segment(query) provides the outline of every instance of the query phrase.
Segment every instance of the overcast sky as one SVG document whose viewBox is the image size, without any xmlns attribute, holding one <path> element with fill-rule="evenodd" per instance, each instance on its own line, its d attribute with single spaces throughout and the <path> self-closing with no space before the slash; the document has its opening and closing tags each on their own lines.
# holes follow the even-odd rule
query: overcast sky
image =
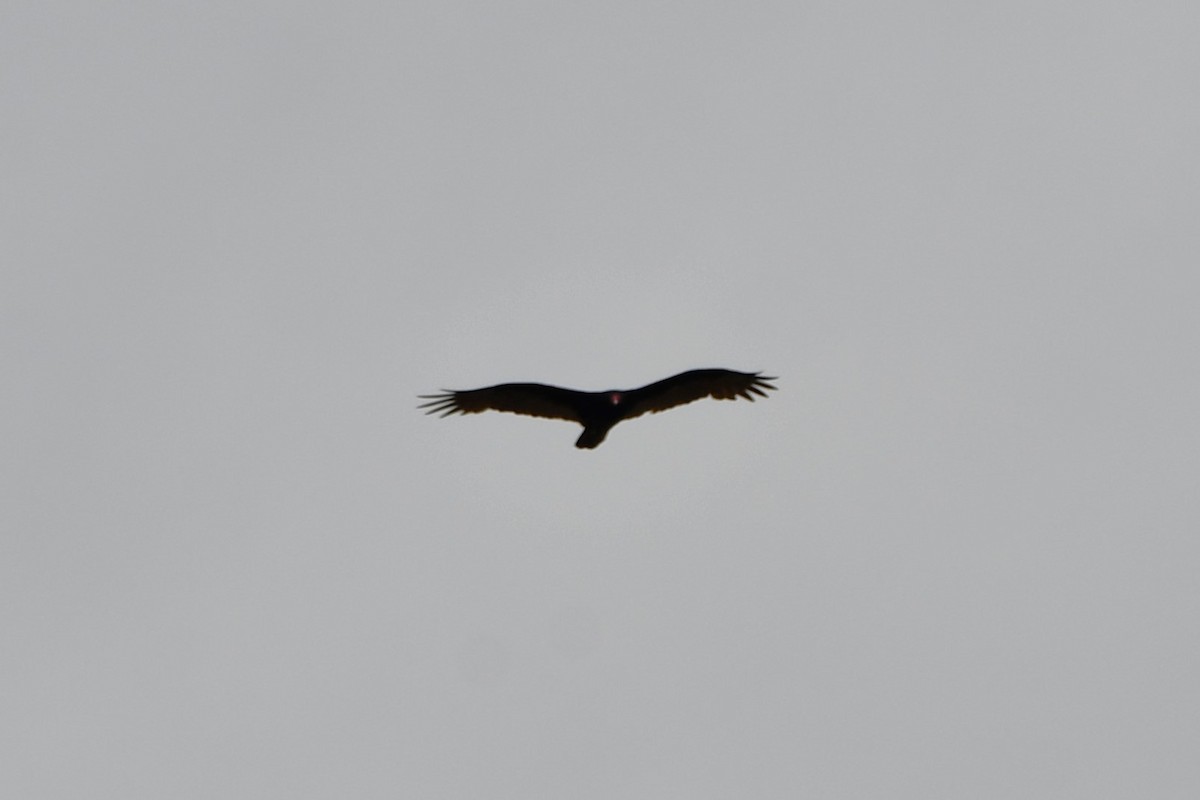
<svg viewBox="0 0 1200 800">
<path fill-rule="evenodd" d="M 4 368 L 0 561 L 0 795 L 15 798 L 513 798 L 1081 798 L 1200 797 L 1200 452 L 1197 296 L 1200 289 L 1200 6 L 1190 2 L 270 2 L 8 2 L 0 16 L 0 326 Z M 778 375 L 779 392 L 755 404 L 706 402 L 619 425 L 597 451 L 576 450 L 577 425 L 499 414 L 438 419 L 417 412 L 417 393 L 534 380 L 583 389 L 632 388 L 686 369 L 713 366 Z"/>
</svg>

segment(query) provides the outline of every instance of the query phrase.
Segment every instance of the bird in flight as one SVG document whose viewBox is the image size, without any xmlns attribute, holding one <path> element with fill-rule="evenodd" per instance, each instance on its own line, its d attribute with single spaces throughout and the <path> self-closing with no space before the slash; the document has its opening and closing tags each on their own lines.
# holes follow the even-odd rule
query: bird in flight
<svg viewBox="0 0 1200 800">
<path fill-rule="evenodd" d="M 763 389 L 776 390 L 769 382 L 777 378 L 723 369 L 699 369 L 684 372 L 637 389 L 587 392 L 534 383 L 507 383 L 473 390 L 445 391 L 440 394 L 418 396 L 428 402 L 417 406 L 444 417 L 456 414 L 470 414 L 493 410 L 546 418 L 567 420 L 581 424 L 584 430 L 574 445 L 578 448 L 594 449 L 603 442 L 609 430 L 619 422 L 649 413 L 656 413 L 708 397 L 720 400 L 734 400 L 741 397 L 753 402 L 756 396 L 767 397 Z"/>
</svg>

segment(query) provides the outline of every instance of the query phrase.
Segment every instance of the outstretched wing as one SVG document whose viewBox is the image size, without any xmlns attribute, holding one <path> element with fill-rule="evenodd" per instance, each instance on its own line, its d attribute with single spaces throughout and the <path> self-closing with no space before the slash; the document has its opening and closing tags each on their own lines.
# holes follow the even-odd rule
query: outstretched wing
<svg viewBox="0 0 1200 800">
<path fill-rule="evenodd" d="M 656 413 L 708 397 L 724 400 L 733 400 L 740 397 L 753 401 L 755 395 L 766 397 L 764 389 L 775 390 L 775 386 L 767 382 L 776 378 L 763 376 L 759 373 L 745 373 L 722 369 L 699 369 L 685 372 L 626 393 L 629 411 L 624 418 L 629 419 L 648 413 Z"/>
<path fill-rule="evenodd" d="M 470 414 L 493 410 L 532 416 L 581 422 L 577 399 L 581 393 L 568 389 L 532 383 L 509 383 L 474 390 L 456 391 L 446 391 L 440 394 L 419 397 L 430 401 L 417 406 L 421 408 L 428 408 L 427 414 L 439 414 L 443 417 L 455 414 Z"/>
</svg>

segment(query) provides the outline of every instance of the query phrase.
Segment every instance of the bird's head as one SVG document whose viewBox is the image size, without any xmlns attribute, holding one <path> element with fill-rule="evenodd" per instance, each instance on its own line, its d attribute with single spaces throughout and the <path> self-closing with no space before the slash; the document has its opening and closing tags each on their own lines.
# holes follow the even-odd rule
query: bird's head
<svg viewBox="0 0 1200 800">
<path fill-rule="evenodd" d="M 623 399 L 623 394 L 618 391 L 611 391 L 606 395 L 610 405 L 615 406 L 619 405 Z"/>
</svg>

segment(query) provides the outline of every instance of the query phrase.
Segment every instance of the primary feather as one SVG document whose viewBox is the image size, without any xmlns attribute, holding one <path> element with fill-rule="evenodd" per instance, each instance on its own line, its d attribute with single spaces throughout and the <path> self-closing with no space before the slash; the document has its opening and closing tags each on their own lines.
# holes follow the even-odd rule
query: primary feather
<svg viewBox="0 0 1200 800">
<path fill-rule="evenodd" d="M 420 405 L 429 414 L 438 414 L 443 417 L 455 414 L 471 414 L 491 410 L 577 422 L 585 428 L 575 446 L 593 449 L 603 441 L 608 431 L 620 421 L 651 413 L 656 413 L 708 397 L 723 400 L 743 398 L 753 401 L 756 396 L 767 397 L 765 390 L 777 389 L 769 382 L 776 378 L 724 369 L 700 369 L 688 371 L 637 389 L 585 392 L 535 383 L 507 383 L 473 390 L 451 391 L 419 397 L 429 401 Z"/>
</svg>

